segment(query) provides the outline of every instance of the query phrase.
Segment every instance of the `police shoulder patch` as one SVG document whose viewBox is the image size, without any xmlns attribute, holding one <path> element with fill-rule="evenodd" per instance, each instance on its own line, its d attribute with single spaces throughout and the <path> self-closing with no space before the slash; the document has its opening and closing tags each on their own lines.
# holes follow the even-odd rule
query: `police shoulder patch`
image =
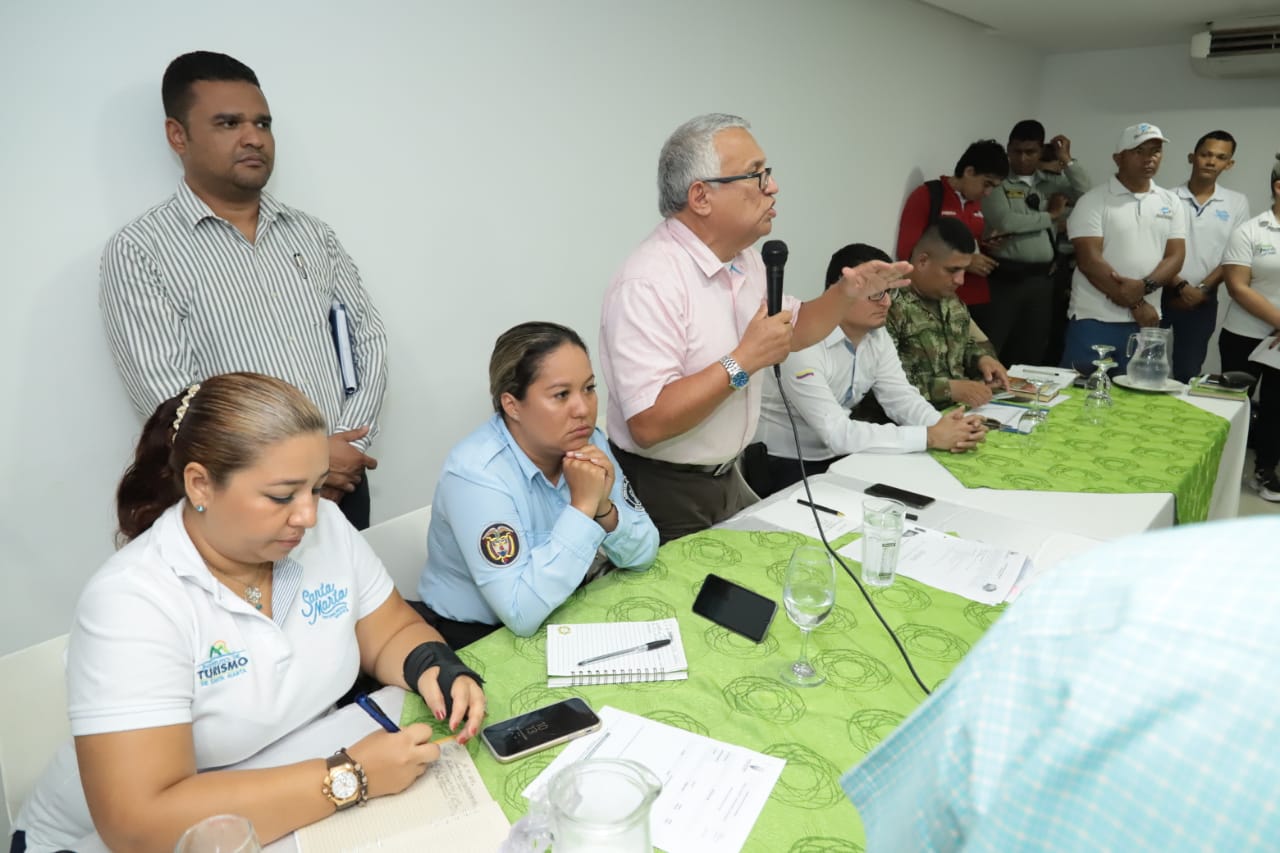
<svg viewBox="0 0 1280 853">
<path fill-rule="evenodd" d="M 644 512 L 644 508 L 635 492 L 628 478 L 623 475 L 623 492 L 624 500 L 628 506 L 637 511 Z"/>
<path fill-rule="evenodd" d="M 503 523 L 494 523 L 485 528 L 481 534 L 479 544 L 480 552 L 486 561 L 494 565 L 503 566 L 512 562 L 519 556 L 520 544 L 517 533 L 510 525 Z"/>
</svg>

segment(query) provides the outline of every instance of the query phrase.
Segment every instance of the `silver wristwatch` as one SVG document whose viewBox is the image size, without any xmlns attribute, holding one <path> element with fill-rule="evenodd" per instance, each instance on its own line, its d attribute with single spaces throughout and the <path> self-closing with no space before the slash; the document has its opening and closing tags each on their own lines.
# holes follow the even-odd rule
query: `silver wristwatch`
<svg viewBox="0 0 1280 853">
<path fill-rule="evenodd" d="M 735 390 L 738 390 L 746 387 L 749 381 L 749 376 L 732 356 L 727 355 L 718 360 L 728 374 L 730 387 Z"/>
</svg>

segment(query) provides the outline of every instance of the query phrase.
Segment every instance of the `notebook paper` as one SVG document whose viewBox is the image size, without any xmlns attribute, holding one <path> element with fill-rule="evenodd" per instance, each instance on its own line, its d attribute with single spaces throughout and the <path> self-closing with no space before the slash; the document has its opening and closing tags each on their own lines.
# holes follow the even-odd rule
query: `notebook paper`
<svg viewBox="0 0 1280 853">
<path fill-rule="evenodd" d="M 688 666 L 677 621 L 670 619 L 640 622 L 565 624 L 548 624 L 547 629 L 548 687 L 556 687 L 637 682 L 683 680 L 688 678 Z M 581 666 L 580 662 L 600 655 L 632 648 L 670 637 L 670 645 L 650 651 L 640 651 Z"/>
</svg>

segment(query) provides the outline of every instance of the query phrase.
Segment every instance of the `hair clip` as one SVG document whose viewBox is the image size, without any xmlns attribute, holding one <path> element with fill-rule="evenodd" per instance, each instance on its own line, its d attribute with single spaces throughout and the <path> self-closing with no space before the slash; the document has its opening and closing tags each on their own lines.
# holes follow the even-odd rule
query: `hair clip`
<svg viewBox="0 0 1280 853">
<path fill-rule="evenodd" d="M 181 423 L 188 409 L 191 400 L 201 387 L 199 383 L 193 383 L 187 390 L 177 410 L 175 418 L 172 425 L 173 433 L 173 440 L 176 441 L 177 433 Z"/>
</svg>

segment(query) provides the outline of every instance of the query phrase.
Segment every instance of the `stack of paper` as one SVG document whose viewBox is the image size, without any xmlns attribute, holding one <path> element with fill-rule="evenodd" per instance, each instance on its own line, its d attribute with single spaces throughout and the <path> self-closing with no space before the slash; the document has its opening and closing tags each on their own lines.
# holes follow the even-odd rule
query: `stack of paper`
<svg viewBox="0 0 1280 853">
<path fill-rule="evenodd" d="M 607 706 L 601 709 L 602 730 L 572 741 L 523 792 L 525 798 L 538 799 L 555 774 L 573 762 L 588 758 L 629 759 L 647 767 L 661 782 L 663 789 L 651 808 L 651 840 L 654 846 L 670 853 L 735 853 L 742 848 L 785 765 L 785 760 L 696 734 Z"/>
<path fill-rule="evenodd" d="M 864 493 L 839 487 L 826 482 L 811 482 L 811 490 L 816 510 L 807 505 L 808 497 L 801 483 L 783 496 L 755 510 L 754 518 L 782 529 L 797 531 L 813 538 L 821 538 L 814 520 L 815 512 L 828 541 L 834 541 L 840 537 L 857 529 L 862 517 L 862 503 L 868 498 Z"/>
<path fill-rule="evenodd" d="M 898 560 L 897 572 L 932 586 L 986 604 L 997 604 L 1005 600 L 1028 561 L 1027 555 L 979 542 L 961 539 L 908 521 L 905 525 Z M 861 562 L 863 540 L 859 539 L 840 549 L 839 553 Z"/>
</svg>

